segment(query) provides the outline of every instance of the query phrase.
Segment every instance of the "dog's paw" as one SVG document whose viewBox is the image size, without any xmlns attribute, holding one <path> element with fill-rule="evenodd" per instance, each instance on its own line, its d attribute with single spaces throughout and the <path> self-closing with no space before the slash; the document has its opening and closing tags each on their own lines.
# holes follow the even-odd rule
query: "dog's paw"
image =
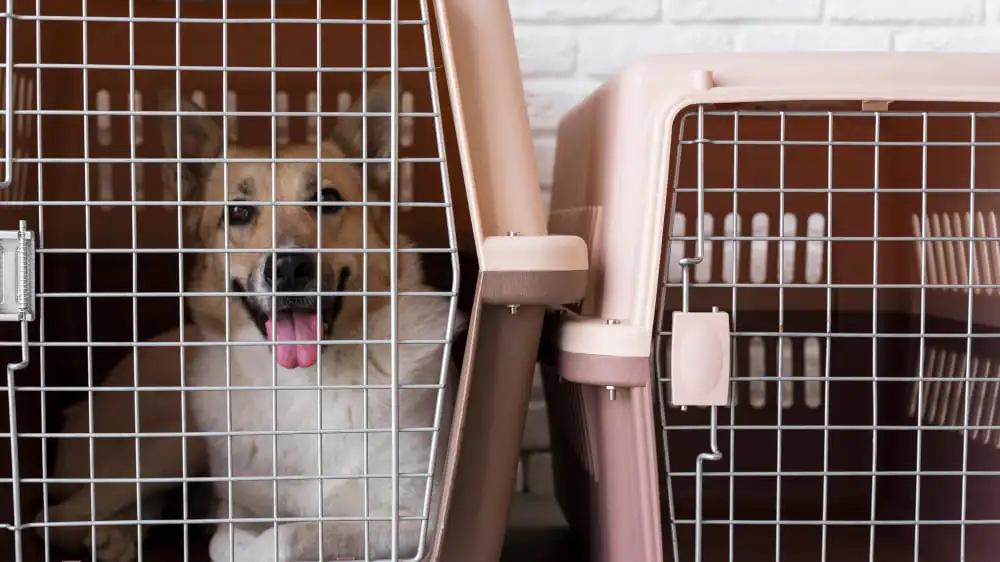
<svg viewBox="0 0 1000 562">
<path fill-rule="evenodd" d="M 213 535 L 209 545 L 209 557 L 212 562 L 242 562 L 250 560 L 247 555 L 259 549 L 259 545 L 254 545 L 257 537 L 245 530 L 235 526 L 231 535 L 227 525 L 220 525 Z"/>
<path fill-rule="evenodd" d="M 68 550 L 78 550 L 85 534 L 89 534 L 89 528 L 82 523 L 78 525 L 52 525 L 52 523 L 74 521 L 65 515 L 66 509 L 60 509 L 64 506 L 54 506 L 48 509 L 48 518 L 43 511 L 39 511 L 33 521 L 33 528 L 36 534 L 44 539 L 47 537 L 52 544 L 61 549 Z"/>
<path fill-rule="evenodd" d="M 97 560 L 101 562 L 132 562 L 136 560 L 136 543 L 133 536 L 125 529 L 113 526 L 100 526 L 95 529 L 93 536 L 89 533 L 83 541 L 87 550 L 95 550 Z"/>
</svg>

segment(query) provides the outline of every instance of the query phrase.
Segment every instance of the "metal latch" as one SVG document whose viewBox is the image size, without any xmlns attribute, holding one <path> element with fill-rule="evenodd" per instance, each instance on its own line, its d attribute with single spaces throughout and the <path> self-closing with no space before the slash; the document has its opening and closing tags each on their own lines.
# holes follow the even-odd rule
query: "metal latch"
<svg viewBox="0 0 1000 562">
<path fill-rule="evenodd" d="M 706 142 L 704 135 L 705 122 L 704 105 L 698 107 L 698 132 L 697 155 L 698 160 L 697 195 L 697 215 L 695 255 L 691 257 L 683 257 L 678 261 L 682 268 L 682 310 L 673 312 L 670 360 L 671 403 L 684 409 L 689 406 L 704 406 L 723 407 L 729 404 L 731 354 L 730 325 L 729 315 L 716 307 L 710 312 L 690 312 L 691 270 L 705 259 L 704 224 L 705 162 L 704 149 Z M 717 451 L 713 441 L 713 451 Z"/>
<path fill-rule="evenodd" d="M 36 240 L 35 233 L 26 229 L 26 222 L 22 220 L 19 224 L 19 229 L 15 231 L 0 231 L 0 321 L 16 321 L 29 322 L 34 320 L 36 307 L 35 282 L 35 268 Z"/>
<path fill-rule="evenodd" d="M 708 141 L 705 137 L 705 105 L 698 105 L 697 142 L 697 236 L 695 257 L 682 257 L 678 262 L 682 267 L 682 311 L 674 312 L 671 342 L 671 390 L 672 402 L 683 410 L 689 406 L 710 406 L 709 450 L 696 457 L 694 562 L 702 562 L 703 527 L 704 462 L 719 462 L 723 456 L 718 444 L 718 407 L 727 406 L 729 399 L 730 350 L 730 316 L 714 307 L 710 313 L 690 313 L 691 270 L 704 260 L 704 229 L 705 159 L 704 148 Z"/>
</svg>

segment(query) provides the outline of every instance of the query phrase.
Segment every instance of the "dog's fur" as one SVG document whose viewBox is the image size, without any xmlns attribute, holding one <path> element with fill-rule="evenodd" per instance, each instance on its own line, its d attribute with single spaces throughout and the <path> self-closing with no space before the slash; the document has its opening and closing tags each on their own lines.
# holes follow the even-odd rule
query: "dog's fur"
<svg viewBox="0 0 1000 562">
<path fill-rule="evenodd" d="M 260 206 L 247 224 L 233 224 L 233 202 L 228 210 L 219 204 L 184 209 L 196 242 L 205 248 L 224 248 L 224 223 L 229 219 L 229 269 L 226 277 L 226 253 L 200 253 L 188 289 L 197 292 L 238 291 L 241 297 L 189 297 L 195 326 L 187 329 L 186 340 L 225 341 L 227 307 L 230 341 L 260 343 L 229 348 L 230 375 L 227 381 L 227 350 L 225 345 L 187 348 L 187 386 L 214 387 L 187 393 L 189 427 L 209 434 L 188 452 L 191 473 L 206 461 L 216 483 L 216 515 L 220 520 L 258 518 L 262 523 L 218 523 L 210 545 L 212 562 L 277 560 L 283 562 L 349 557 L 383 559 L 391 555 L 391 523 L 385 520 L 362 523 L 362 517 L 390 518 L 392 503 L 391 390 L 391 345 L 334 344 L 322 346 L 318 364 L 291 369 L 275 364 L 276 346 L 266 343 L 272 298 L 252 292 L 271 292 L 269 248 L 315 248 L 320 236 L 323 248 L 382 249 L 363 258 L 361 251 L 311 253 L 325 291 L 361 291 L 365 275 L 368 291 L 388 292 L 390 287 L 389 214 L 388 207 L 332 206 Z M 427 537 L 432 534 L 453 402 L 449 374 L 439 420 L 434 420 L 440 392 L 432 388 L 398 390 L 398 466 L 401 474 L 435 474 L 429 512 L 423 513 L 427 477 L 399 476 L 399 555 L 410 558 L 420 551 L 421 522 L 408 518 L 428 516 Z M 271 201 L 273 189 L 278 201 L 315 201 L 317 189 L 335 189 L 344 202 L 362 202 L 362 168 L 350 163 L 323 163 L 318 182 L 315 163 L 277 163 L 273 187 L 270 163 L 229 163 L 226 186 L 222 166 L 185 163 L 179 183 L 187 200 L 223 201 Z M 390 334 L 389 297 L 368 297 L 366 317 L 360 295 L 304 300 L 321 302 L 327 339 L 388 341 Z M 448 298 L 398 296 L 398 337 L 403 340 L 444 340 L 465 322 L 459 314 L 448 334 Z M 322 150 L 325 159 L 361 156 L 361 138 L 369 138 L 368 155 L 386 157 L 390 139 L 388 118 L 368 118 L 367 137 L 363 136 L 361 118 L 340 118 Z M 398 383 L 404 386 L 441 384 L 442 344 L 403 344 L 398 346 Z M 183 158 L 216 158 L 222 152 L 222 130 L 208 117 L 182 117 L 180 144 Z M 178 431 L 180 424 L 178 394 L 165 392 L 144 396 L 140 406 L 142 431 Z M 127 562 L 135 554 L 134 529 L 104 525 L 98 528 L 98 554 L 106 562 Z M 162 439 L 163 445 L 142 446 L 142 476 L 182 473 L 177 440 Z M 132 518 L 136 486 L 130 484 L 102 491 L 95 507 L 97 519 Z M 134 475 L 134 440 L 123 439 L 107 444 L 96 475 Z M 427 291 L 417 253 L 399 252 L 397 274 L 399 292 Z M 84 486 L 50 511 L 49 520 L 90 520 L 89 487 Z M 118 423 L 123 410 L 95 396 L 95 414 L 113 416 L 97 424 L 99 431 L 130 431 L 132 420 Z M 57 476 L 67 476 L 88 453 L 68 439 L 58 452 Z M 369 201 L 388 200 L 386 167 L 369 164 Z M 367 107 L 371 112 L 388 112 L 390 96 L 385 80 L 370 88 Z M 170 369 L 147 370 L 142 359 L 142 376 L 160 376 L 158 381 L 139 380 L 145 385 L 177 385 L 177 373 Z M 278 158 L 316 158 L 316 145 L 291 145 L 278 148 Z M 57 531 L 57 542 L 89 546 L 89 528 Z M 69 413 L 65 431 L 87 432 L 86 403 Z M 270 158 L 270 149 L 229 146 L 229 158 Z M 159 505 L 155 498 L 162 487 L 143 485 L 143 520 Z M 109 378 L 109 384 L 132 384 L 131 356 Z M 438 463 L 430 467 L 432 432 L 404 430 L 433 427 L 440 423 Z M 162 130 L 168 152 L 177 145 L 175 121 Z M 339 387 L 362 385 L 366 380 L 376 389 L 315 389 L 318 384 Z M 178 352 L 153 348 L 140 351 L 140 357 Z M 276 515 L 306 522 L 268 523 Z M 401 232 L 398 247 L 413 247 Z M 176 330 L 160 338 L 177 342 Z M 108 393 L 131 401 L 131 393 Z M 187 101 L 184 110 L 199 110 Z M 241 390 L 217 390 L 231 385 Z"/>
</svg>

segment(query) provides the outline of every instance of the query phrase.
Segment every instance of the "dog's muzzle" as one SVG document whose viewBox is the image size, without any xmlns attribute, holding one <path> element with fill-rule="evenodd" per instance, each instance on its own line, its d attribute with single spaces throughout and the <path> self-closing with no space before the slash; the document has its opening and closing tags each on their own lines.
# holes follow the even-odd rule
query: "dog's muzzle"
<svg viewBox="0 0 1000 562">
<path fill-rule="evenodd" d="M 241 295 L 241 301 L 265 339 L 275 342 L 276 361 L 285 368 L 309 367 L 315 363 L 318 355 L 320 342 L 329 334 L 342 307 L 343 296 L 339 294 L 320 296 L 317 287 L 330 290 L 326 279 L 317 279 L 318 265 L 314 257 L 306 253 L 278 252 L 265 260 L 255 282 L 251 280 L 249 285 L 262 293 L 274 293 L 273 300 L 271 295 Z M 349 275 L 349 269 L 345 266 L 338 271 L 335 292 L 344 292 Z M 245 285 L 234 279 L 232 283 L 235 291 L 245 293 Z"/>
</svg>

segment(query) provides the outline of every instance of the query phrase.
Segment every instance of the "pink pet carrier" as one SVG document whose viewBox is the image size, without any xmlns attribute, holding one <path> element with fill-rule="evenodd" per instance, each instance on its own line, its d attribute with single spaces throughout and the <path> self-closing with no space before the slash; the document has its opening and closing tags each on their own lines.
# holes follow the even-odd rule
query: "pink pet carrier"
<svg viewBox="0 0 1000 562">
<path fill-rule="evenodd" d="M 592 559 L 606 562 L 713 561 L 993 561 L 998 557 L 1000 513 L 1000 349 L 994 338 L 1000 324 L 1000 246 L 997 217 L 1000 183 L 1000 63 L 993 55 L 853 54 L 747 55 L 657 57 L 637 62 L 571 111 L 560 124 L 550 230 L 587 239 L 592 263 L 587 293 L 577 309 L 552 318 L 543 347 L 543 369 L 552 420 L 557 494 L 570 523 L 591 536 Z"/>
</svg>

